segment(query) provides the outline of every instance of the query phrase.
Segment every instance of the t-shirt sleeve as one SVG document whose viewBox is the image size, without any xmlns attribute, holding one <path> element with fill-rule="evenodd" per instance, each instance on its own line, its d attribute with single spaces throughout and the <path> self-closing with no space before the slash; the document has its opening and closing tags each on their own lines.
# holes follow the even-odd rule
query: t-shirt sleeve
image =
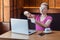
<svg viewBox="0 0 60 40">
<path fill-rule="evenodd" d="M 48 16 L 48 20 L 52 20 L 54 19 L 50 16 Z"/>
</svg>

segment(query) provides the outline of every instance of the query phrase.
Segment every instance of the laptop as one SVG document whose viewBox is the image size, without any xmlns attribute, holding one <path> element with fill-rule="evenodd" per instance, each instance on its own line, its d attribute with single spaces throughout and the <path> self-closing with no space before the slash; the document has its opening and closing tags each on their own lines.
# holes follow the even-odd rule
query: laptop
<svg viewBox="0 0 60 40">
<path fill-rule="evenodd" d="M 19 19 L 11 18 L 11 31 L 15 33 L 26 34 L 32 34 L 36 32 L 35 30 L 29 29 L 28 20 L 24 19 Z"/>
</svg>

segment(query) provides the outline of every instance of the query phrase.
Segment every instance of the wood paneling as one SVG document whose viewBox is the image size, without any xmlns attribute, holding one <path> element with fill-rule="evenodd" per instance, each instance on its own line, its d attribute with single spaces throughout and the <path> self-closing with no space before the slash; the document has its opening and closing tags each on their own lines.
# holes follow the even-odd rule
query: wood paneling
<svg viewBox="0 0 60 40">
<path fill-rule="evenodd" d="M 10 0 L 0 0 L 0 22 L 9 22 L 10 14 Z"/>
<path fill-rule="evenodd" d="M 50 8 L 48 12 L 49 13 L 60 13 L 60 1 L 56 0 L 34 0 L 37 2 L 33 2 L 36 4 L 37 4 L 37 5 L 33 7 L 34 6 L 28 6 L 30 7 L 24 6 L 23 8 L 24 10 L 28 10 L 29 12 L 38 13 L 39 13 L 39 8 L 42 2 L 47 2 L 49 4 L 49 8 Z M 28 3 L 28 2 L 27 1 L 27 3 Z M 31 3 L 31 2 L 30 1 L 30 3 Z"/>
<path fill-rule="evenodd" d="M 39 7 L 42 1 L 43 0 L 32 0 L 34 1 L 31 0 L 27 1 L 29 0 L 24 0 L 24 7 Z"/>
<path fill-rule="evenodd" d="M 9 22 L 10 20 L 10 0 L 4 0 L 4 15 L 3 13 L 4 17 L 3 15 L 4 19 L 4 22 Z"/>
<path fill-rule="evenodd" d="M 13 18 L 15 17 L 16 19 L 16 15 L 14 14 L 18 13 L 16 11 L 16 3 L 17 5 L 16 0 L 10 0 L 10 6 L 11 4 L 10 9 L 10 17 Z"/>
<path fill-rule="evenodd" d="M 10 8 L 8 7 L 4 7 L 4 22 L 10 22 Z"/>
<path fill-rule="evenodd" d="M 2 18 L 3 14 L 2 15 L 3 11 L 2 0 L 0 0 L 0 22 L 2 22 L 4 20 L 2 19 L 3 17 Z"/>
<path fill-rule="evenodd" d="M 22 10 L 24 3 L 23 5 L 24 1 L 22 0 L 10 0 L 10 6 L 11 4 L 10 11 L 11 15 L 10 13 L 10 18 L 20 18 L 20 13 L 21 15 L 23 8 Z"/>
<path fill-rule="evenodd" d="M 10 0 L 4 0 L 4 6 L 10 6 Z"/>
<path fill-rule="evenodd" d="M 36 2 L 36 7 L 39 7 L 42 1 L 40 0 L 36 0 L 35 4 Z"/>
<path fill-rule="evenodd" d="M 50 8 L 48 12 L 49 13 L 60 13 L 60 9 Z"/>
<path fill-rule="evenodd" d="M 55 6 L 55 2 L 54 1 L 56 0 L 49 0 L 49 8 L 54 8 Z"/>
<path fill-rule="evenodd" d="M 49 4 L 49 7 L 50 9 L 49 9 L 48 13 L 60 13 L 60 9 L 57 9 L 57 7 L 59 7 L 59 4 L 58 4 L 59 3 L 58 0 L 10 0 L 10 13 L 12 14 L 10 16 L 11 18 L 20 18 L 20 14 L 23 13 L 23 11 L 27 10 L 28 11 L 32 13 L 39 13 L 40 11 L 39 8 L 42 2 L 47 2 Z M 56 4 L 57 3 L 57 4 Z M 57 5 L 58 4 L 58 5 Z"/>
<path fill-rule="evenodd" d="M 32 13 L 40 13 L 39 7 L 35 8 L 30 8 L 32 7 L 28 8 L 24 8 L 24 10 L 26 10 Z M 48 11 L 48 13 L 60 13 L 60 9 L 57 9 L 53 8 L 55 9 L 50 8 Z"/>
<path fill-rule="evenodd" d="M 29 0 L 29 6 L 32 7 L 30 6 L 35 7 L 36 5 L 36 0 L 31 1 L 33 0 Z"/>
<path fill-rule="evenodd" d="M 10 0 L 0 0 L 0 34 L 2 34 L 10 30 L 10 23 L 9 25 L 10 17 Z"/>
<path fill-rule="evenodd" d="M 42 0 L 42 2 L 50 3 L 49 2 L 49 0 Z"/>
<path fill-rule="evenodd" d="M 0 2 L 0 22 L 1 20 L 1 0 Z"/>
<path fill-rule="evenodd" d="M 32 0 L 34 1 L 31 0 L 27 1 L 29 0 L 24 0 L 24 7 L 39 7 L 42 2 L 45 2 L 50 3 L 48 1 L 50 0 Z"/>
<path fill-rule="evenodd" d="M 24 7 L 29 7 L 29 5 L 30 1 L 26 0 L 24 0 Z"/>
<path fill-rule="evenodd" d="M 55 0 L 55 2 L 56 8 L 60 9 L 60 0 Z"/>
</svg>

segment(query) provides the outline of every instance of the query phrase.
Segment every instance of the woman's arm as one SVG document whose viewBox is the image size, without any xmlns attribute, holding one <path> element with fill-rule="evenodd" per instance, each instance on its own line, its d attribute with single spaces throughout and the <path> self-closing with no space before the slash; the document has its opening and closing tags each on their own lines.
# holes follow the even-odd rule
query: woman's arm
<svg viewBox="0 0 60 40">
<path fill-rule="evenodd" d="M 44 27 L 45 28 L 49 26 L 51 24 L 52 20 L 48 19 L 45 24 L 44 24 L 40 22 L 36 21 L 34 22 L 40 26 Z"/>
<path fill-rule="evenodd" d="M 24 15 L 28 17 L 26 18 L 34 18 L 36 16 L 32 14 L 27 11 L 24 11 Z"/>
</svg>

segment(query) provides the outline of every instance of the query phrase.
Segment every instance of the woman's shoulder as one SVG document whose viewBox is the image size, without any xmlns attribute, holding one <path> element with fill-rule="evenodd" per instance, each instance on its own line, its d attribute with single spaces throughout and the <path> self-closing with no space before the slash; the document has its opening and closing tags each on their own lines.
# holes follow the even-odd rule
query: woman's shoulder
<svg viewBox="0 0 60 40">
<path fill-rule="evenodd" d="M 48 19 L 53 19 L 52 16 L 47 16 Z"/>
</svg>

